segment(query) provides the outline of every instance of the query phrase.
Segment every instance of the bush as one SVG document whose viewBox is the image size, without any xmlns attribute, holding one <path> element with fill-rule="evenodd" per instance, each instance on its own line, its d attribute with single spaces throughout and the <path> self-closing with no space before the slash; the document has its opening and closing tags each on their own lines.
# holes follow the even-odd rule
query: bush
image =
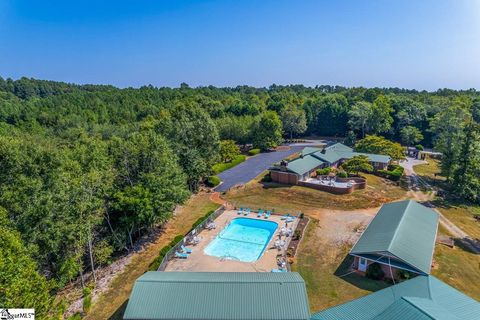
<svg viewBox="0 0 480 320">
<path fill-rule="evenodd" d="M 366 277 L 375 280 L 381 280 L 384 276 L 385 275 L 379 263 L 375 262 L 374 262 L 367 267 L 366 273 Z"/>
<path fill-rule="evenodd" d="M 210 187 L 214 187 L 220 184 L 221 181 L 219 177 L 217 176 L 209 176 L 206 181 L 206 185 Z"/>
<path fill-rule="evenodd" d="M 212 166 L 212 169 L 215 174 L 216 174 L 220 173 L 237 165 L 245 161 L 246 157 L 245 155 L 237 155 L 231 162 L 225 163 L 219 163 Z"/>
<path fill-rule="evenodd" d="M 417 150 L 421 151 L 425 150 L 424 149 L 423 145 L 419 144 L 418 143 L 415 147 Z"/>
<path fill-rule="evenodd" d="M 329 167 L 328 167 L 321 169 L 317 169 L 316 172 L 317 175 L 328 175 L 331 171 L 332 173 L 332 169 Z"/>
<path fill-rule="evenodd" d="M 397 278 L 401 280 L 407 280 L 413 278 L 414 274 L 413 273 L 406 270 L 398 269 L 396 273 L 397 274 Z"/>
<path fill-rule="evenodd" d="M 248 151 L 248 154 L 251 156 L 253 156 L 258 154 L 262 151 L 258 148 L 254 148 L 256 149 L 252 149 Z"/>
<path fill-rule="evenodd" d="M 262 182 L 272 182 L 272 179 L 270 173 L 267 174 L 262 178 Z"/>
<path fill-rule="evenodd" d="M 182 235 L 177 235 L 170 243 L 162 248 L 159 252 L 159 254 L 150 265 L 149 267 L 149 271 L 154 271 L 158 270 L 163 259 L 168 252 L 178 243 L 182 240 L 183 240 L 184 236 Z"/>
<path fill-rule="evenodd" d="M 90 311 L 92 303 L 91 289 L 88 287 L 87 287 L 83 289 L 83 310 L 86 314 L 87 313 Z"/>
<path fill-rule="evenodd" d="M 337 177 L 342 178 L 346 178 L 348 177 L 348 173 L 344 171 L 338 171 L 336 174 Z"/>
<path fill-rule="evenodd" d="M 378 170 L 376 173 L 377 175 L 388 179 L 394 181 L 399 181 L 403 175 L 404 171 L 404 168 L 398 165 L 389 165 L 387 170 Z"/>
<path fill-rule="evenodd" d="M 190 231 L 197 227 L 199 225 L 206 219 L 215 211 L 211 210 L 207 213 L 207 214 L 202 217 L 201 217 L 194 222 Z"/>
<path fill-rule="evenodd" d="M 296 240 L 297 240 L 301 239 L 302 235 L 300 231 L 301 230 L 295 230 L 293 239 Z"/>
<path fill-rule="evenodd" d="M 304 217 L 304 213 L 303 212 L 299 214 L 299 219 L 303 219 Z"/>
</svg>

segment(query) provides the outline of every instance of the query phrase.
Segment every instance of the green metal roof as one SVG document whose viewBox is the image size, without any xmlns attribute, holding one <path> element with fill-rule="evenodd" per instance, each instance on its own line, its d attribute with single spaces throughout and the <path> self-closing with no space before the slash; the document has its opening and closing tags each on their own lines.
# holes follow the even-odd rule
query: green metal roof
<svg viewBox="0 0 480 320">
<path fill-rule="evenodd" d="M 302 157 L 301 157 L 294 160 L 288 163 L 287 168 L 288 170 L 300 175 L 304 175 L 303 174 L 312 170 L 318 167 L 324 163 L 324 162 L 316 158 L 311 155 L 307 155 Z"/>
<path fill-rule="evenodd" d="M 260 319 L 309 319 L 310 315 L 305 285 L 303 280 L 298 273 L 289 272 L 283 273 L 187 272 L 147 272 L 136 281 L 124 315 L 124 319 Z"/>
<path fill-rule="evenodd" d="M 385 163 L 389 163 L 391 161 L 391 157 L 386 155 L 363 153 L 354 152 L 353 149 L 347 146 L 340 143 L 336 143 L 323 149 L 307 147 L 302 150 L 302 155 L 312 155 L 317 158 L 329 163 L 334 163 L 342 159 L 350 159 L 356 156 L 363 155 L 368 157 L 371 162 Z"/>
<path fill-rule="evenodd" d="M 330 308 L 312 315 L 311 319 L 332 320 L 431 320 L 458 320 L 470 320 L 479 319 L 480 313 L 480 303 L 474 300 L 432 276 L 419 276 L 412 279 L 368 295 L 350 302 Z"/>
<path fill-rule="evenodd" d="M 432 259 L 438 224 L 438 214 L 434 211 L 412 200 L 406 200 L 383 205 L 353 248 L 350 253 L 355 255 L 389 253 L 397 257 L 407 264 L 426 274 L 430 273 Z"/>
<path fill-rule="evenodd" d="M 301 152 L 302 156 L 304 156 L 315 152 L 323 150 L 321 149 L 323 148 L 315 147 L 305 147 Z"/>
</svg>

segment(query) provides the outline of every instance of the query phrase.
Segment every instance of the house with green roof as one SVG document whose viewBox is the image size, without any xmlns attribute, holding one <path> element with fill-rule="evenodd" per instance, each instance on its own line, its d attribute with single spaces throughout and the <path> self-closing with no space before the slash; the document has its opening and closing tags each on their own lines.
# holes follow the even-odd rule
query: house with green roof
<svg viewBox="0 0 480 320">
<path fill-rule="evenodd" d="M 480 320 L 480 303 L 451 287 L 433 276 L 417 276 L 417 277 L 381 290 L 363 297 L 322 311 L 312 315 L 311 320 L 434 320 Z"/>
<path fill-rule="evenodd" d="M 292 184 L 296 185 L 300 181 L 304 181 L 314 175 L 317 169 L 328 167 L 338 167 L 346 160 L 353 158 L 355 156 L 364 155 L 369 159 L 373 167 L 377 170 L 382 170 L 386 169 L 392 160 L 390 156 L 385 155 L 362 153 L 356 152 L 351 148 L 341 143 L 336 143 L 325 148 L 307 147 L 302 150 L 299 157 L 290 161 L 282 161 L 279 166 L 274 167 L 270 169 L 271 176 L 273 181 L 286 184 Z"/>
<path fill-rule="evenodd" d="M 233 272 L 147 272 L 136 281 L 123 317 L 124 320 L 143 319 L 155 320 L 166 319 L 195 319 L 200 320 L 204 319 L 241 320 L 255 319 L 276 320 L 306 320 L 310 318 L 310 313 L 305 284 L 300 275 L 294 272 L 274 273 L 255 272 L 251 273 Z"/>
<path fill-rule="evenodd" d="M 434 211 L 412 200 L 404 200 L 383 205 L 351 250 L 350 255 L 354 256 L 353 268 L 364 274 L 372 263 L 379 263 L 387 278 L 397 278 L 398 270 L 404 270 L 415 274 L 426 275 L 430 274 L 439 219 L 438 214 Z"/>
<path fill-rule="evenodd" d="M 393 320 L 474 320 L 480 318 L 480 303 L 453 288 L 432 276 L 419 276 L 373 293 L 358 299 L 311 314 L 309 308 L 305 284 L 300 275 L 294 272 L 280 273 L 250 273 L 220 272 L 216 273 L 188 272 L 147 272 L 136 281 L 123 317 L 124 320 L 184 320 L 225 319 L 246 320 L 251 319 L 280 320 Z"/>
</svg>

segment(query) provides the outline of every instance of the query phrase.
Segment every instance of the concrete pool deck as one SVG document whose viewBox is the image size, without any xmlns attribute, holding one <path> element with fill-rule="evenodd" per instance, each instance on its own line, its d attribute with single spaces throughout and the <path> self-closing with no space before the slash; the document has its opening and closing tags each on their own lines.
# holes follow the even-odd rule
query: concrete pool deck
<svg viewBox="0 0 480 320">
<path fill-rule="evenodd" d="M 198 234 L 202 239 L 198 245 L 188 245 L 193 251 L 187 259 L 173 259 L 168 262 L 165 271 L 187 271 L 210 272 L 269 272 L 273 269 L 278 268 L 277 263 L 277 255 L 283 253 L 283 250 L 279 250 L 274 247 L 275 240 L 279 239 L 279 234 L 282 227 L 285 226 L 285 220 L 281 220 L 281 216 L 272 214 L 269 219 L 257 218 L 257 213 L 251 213 L 247 216 L 242 215 L 238 215 L 236 210 L 227 210 L 214 220 L 217 229 L 210 230 L 204 229 Z M 223 259 L 218 257 L 210 256 L 204 253 L 205 248 L 230 222 L 230 221 L 238 217 L 242 217 L 277 222 L 278 226 L 260 258 L 254 262 L 245 262 Z M 284 248 L 287 249 L 290 242 L 291 237 L 282 236 L 282 240 L 286 241 Z M 287 225 L 294 231 L 298 223 L 298 219 L 295 220 Z"/>
</svg>

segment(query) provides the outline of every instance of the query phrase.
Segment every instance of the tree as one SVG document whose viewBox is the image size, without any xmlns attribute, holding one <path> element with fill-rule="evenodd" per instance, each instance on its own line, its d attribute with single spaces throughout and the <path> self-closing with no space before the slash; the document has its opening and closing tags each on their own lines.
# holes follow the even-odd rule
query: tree
<svg viewBox="0 0 480 320">
<path fill-rule="evenodd" d="M 305 112 L 304 110 L 292 107 L 288 107 L 283 110 L 281 114 L 281 119 L 283 124 L 283 128 L 285 132 L 289 133 L 290 140 L 295 135 L 301 134 L 306 131 L 307 127 Z"/>
<path fill-rule="evenodd" d="M 233 140 L 222 140 L 220 143 L 220 156 L 222 161 L 225 162 L 231 162 L 236 156 L 240 154 L 240 150 L 239 148 Z"/>
<path fill-rule="evenodd" d="M 280 119 L 276 113 L 272 111 L 268 111 L 263 113 L 256 125 L 254 130 L 255 134 L 253 140 L 254 146 L 263 150 L 267 150 L 275 148 L 282 142 L 282 124 Z"/>
<path fill-rule="evenodd" d="M 456 103 L 447 107 L 433 117 L 430 122 L 431 131 L 434 133 L 434 145 L 436 150 L 442 153 L 442 161 L 441 163 L 442 175 L 446 177 L 448 181 L 451 181 L 457 168 L 459 159 L 461 155 L 461 146 L 458 142 L 464 140 L 464 129 L 466 121 L 468 117 L 468 111 L 467 107 L 458 101 Z"/>
<path fill-rule="evenodd" d="M 375 100 L 372 106 L 372 111 L 370 115 L 371 117 L 369 121 L 370 122 L 371 132 L 377 134 L 389 131 L 393 122 L 393 118 L 391 116 L 393 109 L 388 99 L 384 96 L 380 94 Z"/>
<path fill-rule="evenodd" d="M 361 131 L 362 137 L 365 137 L 365 134 L 370 131 L 369 128 L 369 122 L 373 115 L 373 108 L 371 103 L 361 101 L 352 106 L 348 113 L 349 119 L 349 124 L 353 130 Z"/>
<path fill-rule="evenodd" d="M 399 160 L 404 158 L 404 149 L 399 143 L 393 142 L 382 137 L 373 135 L 368 135 L 363 139 L 358 141 L 355 145 L 355 150 L 358 152 L 370 153 L 386 155 L 390 156 L 393 160 Z"/>
<path fill-rule="evenodd" d="M 346 160 L 341 166 L 342 169 L 349 173 L 359 174 L 357 173 L 359 172 L 371 172 L 373 171 L 373 167 L 370 162 L 367 156 L 361 155 L 357 156 L 355 156 L 350 159 Z"/>
<path fill-rule="evenodd" d="M 413 145 L 419 142 L 423 139 L 423 135 L 421 134 L 420 130 L 415 127 L 411 126 L 406 126 L 400 130 L 400 135 L 403 143 L 409 146 Z"/>
<path fill-rule="evenodd" d="M 40 319 L 46 318 L 48 312 L 52 301 L 49 294 L 52 285 L 38 272 L 36 263 L 31 258 L 28 251 L 24 246 L 19 233 L 12 228 L 8 219 L 6 211 L 0 207 L 0 305 L 5 308 L 34 308 L 36 313 L 36 317 Z"/>
</svg>

